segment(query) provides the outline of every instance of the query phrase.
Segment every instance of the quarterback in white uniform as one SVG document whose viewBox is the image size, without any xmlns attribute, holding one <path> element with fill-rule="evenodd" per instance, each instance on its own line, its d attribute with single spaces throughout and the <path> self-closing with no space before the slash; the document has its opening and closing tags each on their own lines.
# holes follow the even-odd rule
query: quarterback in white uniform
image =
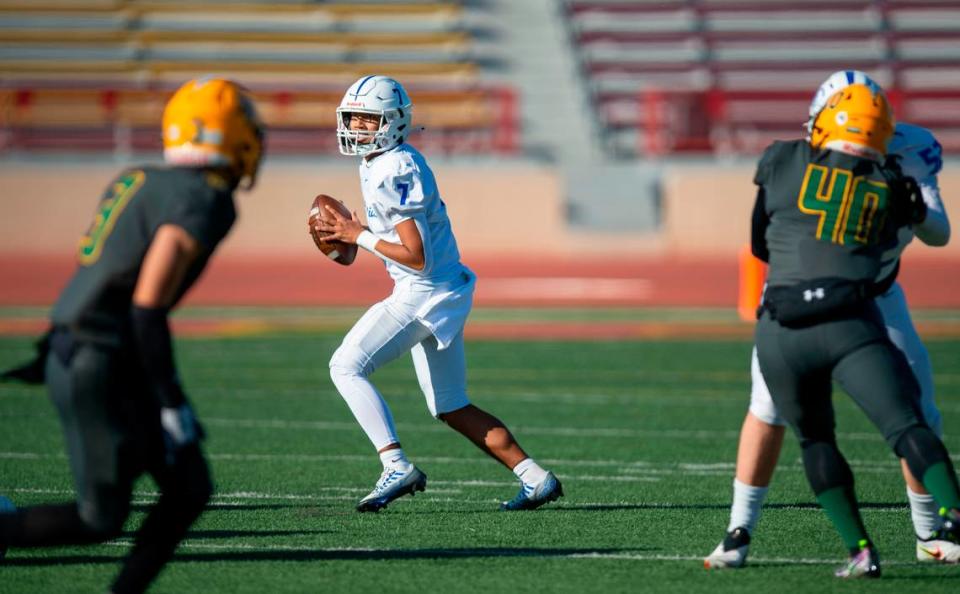
<svg viewBox="0 0 960 594">
<path fill-rule="evenodd" d="M 389 297 L 370 308 L 348 333 L 330 361 L 330 377 L 382 459 L 383 471 L 372 492 L 358 502 L 357 511 L 379 511 L 399 496 L 425 490 L 427 477 L 403 453 L 388 404 L 368 378 L 376 369 L 411 351 L 418 380 L 431 414 L 440 419 L 515 473 L 521 484 L 520 493 L 500 506 L 504 510 L 532 510 L 563 495 L 559 479 L 529 458 L 500 420 L 471 404 L 467 397 L 463 328 L 470 311 L 476 277 L 463 263 L 433 174 L 424 157 L 405 141 L 411 130 L 412 104 L 399 82 L 384 76 L 365 76 L 349 87 L 337 111 L 339 148 L 342 154 L 361 156 L 359 172 L 367 222 L 364 228 L 355 212 L 349 220 L 330 208 L 329 222 L 315 221 L 315 229 L 331 233 L 323 240 L 355 243 L 383 260 L 396 286 Z"/>
<path fill-rule="evenodd" d="M 912 323 L 903 290 L 895 280 L 902 252 L 915 236 L 929 246 L 943 246 L 949 241 L 950 227 L 938 187 L 937 176 L 942 166 L 942 148 L 928 129 L 898 122 L 887 152 L 898 160 L 904 174 L 915 179 L 919 186 L 926 206 L 926 217 L 919 223 L 900 229 L 897 245 L 885 253 L 877 284 L 892 283 L 875 301 L 881 310 L 890 339 L 904 353 L 921 388 L 921 407 L 925 420 L 938 437 L 942 437 L 942 418 L 934 400 L 932 370 L 927 352 Z M 743 423 L 738 451 L 733 503 L 726 537 L 704 561 L 706 568 L 736 568 L 745 563 L 750 541 L 779 456 L 786 425 L 778 413 L 762 376 L 754 347 L 751 365 L 752 388 L 749 411 Z M 911 475 L 905 463 L 901 461 L 917 542 L 917 560 L 927 562 L 960 563 L 960 546 L 938 537 L 942 523 L 937 506 L 920 481 Z M 851 84 L 857 83 L 878 87 L 867 75 L 858 71 L 839 71 L 830 76 L 820 87 L 810 106 L 808 129 L 831 95 Z"/>
</svg>

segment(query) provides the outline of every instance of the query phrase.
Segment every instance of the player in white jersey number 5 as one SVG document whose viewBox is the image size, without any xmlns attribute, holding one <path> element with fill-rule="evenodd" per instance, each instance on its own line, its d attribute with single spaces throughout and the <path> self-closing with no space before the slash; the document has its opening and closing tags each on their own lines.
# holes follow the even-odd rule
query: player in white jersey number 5
<svg viewBox="0 0 960 594">
<path fill-rule="evenodd" d="M 405 141 L 411 130 L 412 104 L 399 82 L 384 76 L 365 76 L 349 87 L 337 111 L 339 148 L 342 154 L 361 156 L 359 171 L 367 222 L 365 228 L 355 213 L 349 220 L 331 210 L 332 223 L 316 222 L 316 229 L 333 233 L 325 239 L 354 243 L 382 259 L 396 286 L 390 296 L 369 309 L 348 333 L 330 361 L 330 377 L 382 459 L 383 471 L 372 492 L 357 503 L 358 512 L 378 511 L 398 497 L 425 489 L 427 476 L 404 455 L 388 405 L 369 378 L 376 369 L 411 351 L 416 373 L 430 412 L 515 473 L 522 485 L 518 495 L 500 505 L 503 510 L 532 510 L 563 495 L 559 480 L 529 457 L 500 420 L 470 403 L 467 396 L 463 328 L 471 308 L 476 276 L 463 264 L 432 172 L 423 156 Z"/>
<path fill-rule="evenodd" d="M 902 288 L 894 281 L 900 262 L 900 256 L 914 236 L 929 246 L 943 246 L 949 241 L 950 225 L 939 192 L 937 175 L 942 166 L 941 147 L 929 130 L 909 124 L 897 123 L 887 153 L 899 161 L 904 174 L 915 179 L 920 187 L 926 207 L 926 217 L 919 223 L 901 228 L 897 245 L 884 254 L 878 284 L 888 283 L 890 288 L 874 299 L 883 316 L 890 339 L 904 353 L 921 388 L 921 408 L 926 422 L 938 437 L 942 437 L 941 415 L 934 401 L 932 372 L 928 354 L 913 325 Z M 786 426 L 774 405 L 761 372 L 754 348 L 751 367 L 752 385 L 750 406 L 741 430 L 734 487 L 734 497 L 726 537 L 704 561 L 706 568 L 736 568 L 745 563 L 749 546 L 779 455 Z M 905 463 L 901 461 L 917 540 L 916 549 L 917 559 L 923 562 L 960 563 L 960 546 L 941 537 L 940 530 L 942 523 L 936 503 L 917 478 L 913 477 Z M 879 87 L 865 73 L 857 71 L 839 71 L 830 76 L 820 87 L 810 105 L 807 132 L 831 95 L 853 83 Z"/>
</svg>

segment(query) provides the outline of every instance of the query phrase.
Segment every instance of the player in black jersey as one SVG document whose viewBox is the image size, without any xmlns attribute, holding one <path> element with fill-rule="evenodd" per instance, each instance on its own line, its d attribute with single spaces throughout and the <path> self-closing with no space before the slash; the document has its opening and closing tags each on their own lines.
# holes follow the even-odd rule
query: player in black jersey
<svg viewBox="0 0 960 594">
<path fill-rule="evenodd" d="M 164 156 L 168 166 L 129 169 L 121 173 L 104 191 L 93 222 L 78 245 L 78 268 L 53 307 L 45 379 L 60 417 L 77 494 L 76 502 L 25 507 L 0 515 L 0 549 L 97 543 L 118 536 L 129 513 L 133 482 L 146 471 L 153 477 L 162 492 L 135 535 L 135 542 L 110 590 L 116 594 L 144 591 L 170 558 L 189 527 L 201 513 L 213 491 L 208 468 L 199 444 L 203 434 L 177 376 L 167 315 L 202 272 L 208 260 L 235 220 L 234 191 L 244 180 L 246 189 L 254 185 L 263 150 L 263 129 L 249 93 L 232 81 L 210 78 L 188 82 L 175 93 L 166 106 L 163 117 Z"/>
<path fill-rule="evenodd" d="M 754 182 L 760 187 L 754 212 L 753 252 L 771 265 L 755 334 L 760 368 L 778 410 L 799 437 L 806 475 L 821 505 L 836 526 L 850 552 L 850 560 L 836 572 L 838 577 L 879 577 L 879 560 L 859 514 L 852 473 L 836 444 L 830 381 L 837 380 L 866 413 L 898 456 L 905 459 L 914 476 L 919 477 L 943 510 L 945 535 L 954 541 L 960 537 L 960 489 L 947 450 L 924 421 L 919 406 L 919 387 L 904 356 L 890 340 L 873 298 L 888 288 L 876 284 L 884 250 L 895 244 L 898 227 L 923 219 L 926 207 L 913 180 L 903 177 L 896 166 L 883 164 L 887 144 L 893 132 L 892 114 L 881 90 L 854 83 L 832 96 L 815 121 L 809 141 L 775 142 L 762 156 Z"/>
</svg>

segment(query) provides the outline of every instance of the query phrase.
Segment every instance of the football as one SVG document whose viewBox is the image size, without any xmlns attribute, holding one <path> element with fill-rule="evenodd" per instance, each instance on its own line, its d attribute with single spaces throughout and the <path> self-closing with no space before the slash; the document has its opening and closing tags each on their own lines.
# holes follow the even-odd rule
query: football
<svg viewBox="0 0 960 594">
<path fill-rule="evenodd" d="M 351 212 L 342 202 L 327 195 L 321 193 L 313 201 L 308 218 L 308 223 L 311 235 L 318 249 L 335 262 L 342 265 L 349 265 L 354 261 L 357 254 L 358 245 L 350 244 L 339 241 L 324 243 L 319 240 L 327 233 L 315 230 L 313 223 L 317 219 L 328 220 L 332 218 L 325 207 L 329 206 L 338 211 L 343 217 L 351 218 Z"/>
</svg>

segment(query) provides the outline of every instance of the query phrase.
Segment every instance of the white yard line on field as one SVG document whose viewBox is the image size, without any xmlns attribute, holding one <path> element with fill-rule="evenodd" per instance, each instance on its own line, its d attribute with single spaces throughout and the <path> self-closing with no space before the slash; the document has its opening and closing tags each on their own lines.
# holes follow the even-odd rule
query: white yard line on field
<svg viewBox="0 0 960 594">
<path fill-rule="evenodd" d="M 357 462 L 371 464 L 375 459 L 368 455 L 338 454 L 247 454 L 214 453 L 206 455 L 213 460 L 260 461 L 332 462 Z M 637 466 L 651 466 L 655 463 L 639 461 L 572 459 L 542 458 L 540 462 L 550 465 L 559 465 L 573 467 L 601 467 L 626 468 Z M 474 457 L 427 456 L 417 456 L 416 461 L 421 463 L 458 465 L 471 464 L 490 465 L 490 460 L 485 457 L 478 455 Z M 0 452 L 0 458 L 38 457 L 38 455 L 13 452 L 8 456 L 4 452 Z"/>
<path fill-rule="evenodd" d="M 687 511 L 692 507 L 701 506 L 708 506 L 712 504 L 697 504 L 670 502 L 627 501 L 621 500 L 612 502 L 579 502 L 559 503 L 555 504 L 554 509 L 572 508 L 578 510 L 583 510 L 591 508 L 602 510 L 620 507 L 627 509 L 643 509 L 648 510 L 653 509 Z M 896 513 L 901 514 L 909 511 L 909 505 L 905 500 L 902 505 L 862 507 L 861 513 Z M 809 504 L 801 505 L 774 504 L 777 511 L 787 510 L 797 512 L 809 512 L 824 513 L 817 503 L 811 500 Z"/>
<path fill-rule="evenodd" d="M 526 426 L 519 423 L 510 428 L 518 435 L 539 435 L 555 437 L 594 439 L 599 438 L 622 439 L 664 439 L 725 441 L 734 442 L 739 438 L 739 432 L 735 430 L 691 429 L 644 429 L 609 427 Z M 221 418 L 204 418 L 203 424 L 212 427 L 232 429 L 266 429 L 299 430 L 338 432 L 356 432 L 358 428 L 355 422 L 341 421 L 306 421 L 302 420 Z M 440 422 L 431 424 L 413 423 L 397 423 L 397 428 L 402 431 L 416 433 L 450 433 L 449 429 Z M 841 432 L 836 435 L 840 441 L 860 441 L 882 443 L 882 438 L 879 432 Z M 53 423 L 55 419 L 45 419 Z"/>
<path fill-rule="evenodd" d="M 565 472 L 562 477 L 574 480 L 600 480 L 623 481 L 658 480 L 662 476 L 676 475 L 693 476 L 720 476 L 731 475 L 734 468 L 734 462 L 709 463 L 676 461 L 662 462 L 639 460 L 622 461 L 618 460 L 565 459 L 543 458 L 541 462 L 552 467 L 601 468 L 615 470 L 619 475 L 576 475 Z M 351 462 L 374 464 L 370 455 L 336 454 L 260 454 L 208 453 L 207 457 L 213 461 L 246 462 Z M 849 459 L 850 466 L 857 472 L 882 474 L 899 472 L 900 468 L 895 458 L 891 456 L 873 460 Z M 479 455 L 475 457 L 418 456 L 417 461 L 423 464 L 438 464 L 461 465 L 475 464 L 490 465 L 488 459 Z M 0 459 L 20 460 L 67 459 L 64 453 L 50 453 L 0 451 Z M 795 460 L 784 460 L 778 467 L 779 471 L 802 472 L 804 467 Z M 951 458 L 956 462 L 960 462 L 960 456 L 955 455 Z M 440 484 L 434 480 L 430 484 Z"/>
<path fill-rule="evenodd" d="M 572 559 L 593 559 L 600 560 L 611 559 L 641 561 L 670 561 L 685 562 L 694 561 L 702 564 L 704 557 L 700 555 L 674 555 L 652 554 L 614 553 L 574 553 L 567 556 Z M 751 556 L 749 561 L 750 565 L 839 565 L 844 562 L 841 558 L 791 558 L 757 557 Z M 914 562 L 898 561 L 884 561 L 883 566 L 914 565 Z"/>
<path fill-rule="evenodd" d="M 525 435 L 539 435 L 593 438 L 656 438 L 679 439 L 723 439 L 736 440 L 739 436 L 739 432 L 734 430 L 722 430 L 640 429 L 601 427 L 539 427 L 525 426 L 521 424 L 510 428 L 514 433 Z M 357 431 L 357 425 L 353 422 L 305 421 L 275 419 L 246 419 L 205 418 L 202 423 L 212 426 L 234 428 L 279 429 L 298 429 L 324 431 Z M 397 428 L 403 431 L 437 433 L 448 433 L 450 429 L 438 422 L 434 424 L 397 423 Z M 882 441 L 880 434 L 875 432 L 848 432 L 836 434 L 839 439 L 854 441 Z"/>
<path fill-rule="evenodd" d="M 434 553 L 437 557 L 459 558 L 464 557 L 530 557 L 559 558 L 585 561 L 608 560 L 633 561 L 662 561 L 699 564 L 703 562 L 703 555 L 627 553 L 623 552 L 576 552 L 564 553 L 546 548 L 541 555 L 535 548 L 484 548 L 462 549 L 458 548 L 440 549 L 385 549 L 354 547 L 318 547 L 294 545 L 268 544 L 257 545 L 242 543 L 231 544 L 199 542 L 188 540 L 180 544 L 181 549 L 221 551 L 286 552 L 325 554 L 344 557 L 347 561 L 351 553 L 364 558 L 372 556 L 397 557 L 429 556 Z M 842 563 L 842 558 L 802 558 L 750 557 L 750 565 L 838 565 Z M 102 544 L 109 546 L 129 548 L 133 545 L 133 539 L 116 539 Z M 896 566 L 915 565 L 913 561 L 900 561 L 893 560 L 883 562 L 884 566 Z"/>
<path fill-rule="evenodd" d="M 593 392 L 534 392 L 508 386 L 498 386 L 498 392 L 486 392 L 476 395 L 476 400 L 481 403 L 493 401 L 514 403 L 518 402 L 576 406 L 649 405 L 653 401 L 659 407 L 686 407 L 703 405 L 746 408 L 748 398 L 731 398 L 731 390 L 719 388 L 701 388 L 670 392 L 665 389 L 649 388 L 638 389 L 629 393 L 616 394 Z M 279 397 L 312 400 L 320 396 L 315 388 L 279 388 L 274 386 L 268 391 L 259 388 L 223 387 L 219 385 L 191 385 L 191 391 L 201 395 L 205 398 L 217 397 L 250 400 L 275 400 Z"/>
<path fill-rule="evenodd" d="M 267 500 L 278 501 L 357 501 L 357 495 L 320 495 L 254 492 L 246 491 L 214 493 L 211 500 L 211 504 L 236 503 Z M 49 495 L 74 495 L 74 491 L 70 489 L 40 488 L 30 488 L 26 487 L 6 488 L 0 487 L 0 492 Z M 461 500 L 450 498 L 434 497 L 433 494 L 460 494 L 461 490 L 449 489 L 431 489 L 418 497 L 423 497 L 433 502 L 452 502 Z M 132 494 L 138 503 L 151 504 L 160 496 L 160 492 L 138 491 Z M 353 489 L 336 487 L 331 489 L 344 490 Z M 320 491 L 332 488 L 319 487 Z M 361 493 L 367 491 L 360 488 Z"/>
<path fill-rule="evenodd" d="M 226 507 L 258 501 L 288 501 L 305 503 L 327 501 L 357 501 L 357 495 L 348 493 L 332 495 L 317 494 L 271 493 L 252 491 L 236 491 L 216 493 L 212 496 L 211 505 Z M 621 499 L 613 501 L 563 501 L 550 506 L 554 510 L 584 511 L 593 508 L 600 510 L 620 507 L 624 509 L 651 510 L 688 510 L 694 504 L 673 502 L 631 501 Z M 432 502 L 463 503 L 481 503 L 493 500 L 487 497 L 464 497 L 462 489 L 434 489 L 428 485 L 427 491 L 417 496 Z M 7 488 L 0 485 L 0 493 L 13 493 L 37 495 L 75 495 L 72 489 L 21 487 Z M 469 487 L 485 487 L 512 488 L 516 484 L 488 481 L 437 481 L 442 484 Z M 905 503 L 901 505 L 864 507 L 860 511 L 865 514 L 882 513 L 906 513 L 909 507 Z M 161 494 L 157 491 L 138 491 L 133 493 L 135 503 L 152 505 Z M 823 513 L 812 501 L 810 505 L 778 505 L 776 510 Z M 347 487 L 318 487 L 318 491 L 350 492 L 363 491 Z M 461 497 L 440 497 L 436 495 L 461 495 Z"/>
</svg>

